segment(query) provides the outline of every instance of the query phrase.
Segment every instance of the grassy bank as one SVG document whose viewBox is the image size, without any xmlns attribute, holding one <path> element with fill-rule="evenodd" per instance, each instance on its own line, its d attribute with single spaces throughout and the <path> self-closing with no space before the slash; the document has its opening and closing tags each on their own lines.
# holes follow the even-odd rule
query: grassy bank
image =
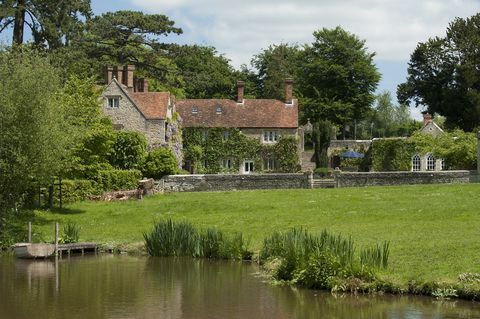
<svg viewBox="0 0 480 319">
<path fill-rule="evenodd" d="M 259 250 L 264 238 L 276 231 L 284 231 L 292 227 L 302 227 L 312 232 L 327 229 L 332 232 L 350 235 L 360 247 L 384 241 L 390 241 L 390 256 L 388 269 L 382 275 L 393 281 L 406 282 L 413 279 L 430 281 L 455 282 L 460 273 L 478 273 L 480 269 L 480 184 L 462 185 L 429 185 L 313 190 L 284 190 L 206 193 L 182 193 L 153 196 L 140 201 L 106 203 L 102 202 L 83 202 L 68 206 L 64 211 L 48 212 L 38 211 L 35 229 L 46 241 L 53 238 L 53 221 L 63 223 L 73 221 L 81 227 L 80 239 L 114 244 L 142 242 L 142 233 L 151 229 L 155 221 L 168 218 L 179 221 L 188 221 L 201 228 L 217 228 L 227 233 L 241 232 L 250 239 L 253 250 Z"/>
</svg>

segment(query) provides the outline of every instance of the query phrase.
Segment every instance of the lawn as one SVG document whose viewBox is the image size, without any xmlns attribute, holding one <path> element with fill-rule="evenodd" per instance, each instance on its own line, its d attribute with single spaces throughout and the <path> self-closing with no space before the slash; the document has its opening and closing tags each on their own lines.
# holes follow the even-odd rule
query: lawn
<svg viewBox="0 0 480 319">
<path fill-rule="evenodd" d="M 269 190 L 203 193 L 177 193 L 152 196 L 140 201 L 114 202 L 83 202 L 70 205 L 64 210 L 55 212 L 37 211 L 34 230 L 46 240 L 53 240 L 53 222 L 58 221 L 62 224 L 71 220 L 81 226 L 81 240 L 115 244 L 142 242 L 142 232 L 148 231 L 155 221 L 168 218 L 188 221 L 200 227 L 215 227 L 226 232 L 240 231 L 250 238 L 252 248 L 258 251 L 264 237 L 276 230 L 286 230 L 292 227 L 303 227 L 313 232 L 326 230 L 351 236 L 358 245 L 368 245 L 386 240 L 390 242 L 391 247 L 389 267 L 385 275 L 393 280 L 406 281 L 412 279 L 443 281 L 455 281 L 458 275 L 465 272 L 480 273 L 480 184 L 465 184 L 461 185 L 421 185 L 407 186 L 305 190 Z"/>
</svg>

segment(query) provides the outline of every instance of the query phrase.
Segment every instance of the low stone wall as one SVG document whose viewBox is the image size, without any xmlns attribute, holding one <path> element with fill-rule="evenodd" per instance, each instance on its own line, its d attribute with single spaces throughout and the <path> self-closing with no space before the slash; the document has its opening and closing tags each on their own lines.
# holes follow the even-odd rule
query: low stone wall
<svg viewBox="0 0 480 319">
<path fill-rule="evenodd" d="M 454 183 L 470 183 L 470 171 L 444 171 L 426 172 L 422 171 L 420 172 L 337 172 L 334 174 L 335 182 L 335 187 L 351 187 L 374 186 L 400 185 L 413 184 L 431 184 Z"/>
<path fill-rule="evenodd" d="M 221 191 L 242 190 L 267 189 L 291 189 L 312 188 L 312 176 L 310 173 L 292 174 L 275 174 L 253 174 L 249 175 L 233 174 L 218 174 L 196 175 L 174 175 L 166 176 L 160 180 L 157 186 L 159 190 L 167 192 Z"/>
</svg>

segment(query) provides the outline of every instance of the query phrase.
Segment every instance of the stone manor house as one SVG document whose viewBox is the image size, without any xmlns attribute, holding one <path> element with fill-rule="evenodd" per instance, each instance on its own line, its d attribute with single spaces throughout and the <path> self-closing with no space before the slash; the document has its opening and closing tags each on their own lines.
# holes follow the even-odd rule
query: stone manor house
<svg viewBox="0 0 480 319">
<path fill-rule="evenodd" d="M 102 94 L 104 113 L 111 118 L 116 129 L 121 129 L 141 132 L 146 135 L 148 143 L 151 148 L 163 146 L 172 147 L 171 125 L 178 123 L 185 128 L 237 128 L 248 137 L 258 140 L 262 143 L 270 145 L 277 143 L 282 136 L 292 136 L 298 139 L 298 154 L 303 148 L 303 135 L 298 125 L 298 100 L 293 97 L 293 81 L 288 78 L 285 82 L 285 97 L 284 101 L 272 99 L 244 99 L 244 82 L 237 82 L 237 99 L 192 99 L 176 100 L 174 95 L 169 92 L 149 92 L 147 79 L 135 77 L 134 73 L 135 69 L 133 65 L 117 67 L 109 67 L 106 71 L 106 86 Z M 255 163 L 253 159 L 244 158 L 239 168 L 239 172 L 247 174 L 254 172 L 263 165 L 269 165 L 262 163 Z"/>
</svg>

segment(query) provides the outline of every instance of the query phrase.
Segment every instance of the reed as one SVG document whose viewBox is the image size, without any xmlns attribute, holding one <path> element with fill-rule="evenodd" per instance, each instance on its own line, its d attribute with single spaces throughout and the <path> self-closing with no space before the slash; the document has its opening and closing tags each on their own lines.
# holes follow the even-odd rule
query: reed
<svg viewBox="0 0 480 319">
<path fill-rule="evenodd" d="M 64 244 L 71 243 L 75 243 L 79 241 L 80 233 L 80 228 L 77 224 L 70 221 L 68 221 L 63 227 L 63 232 L 62 236 L 59 241 L 61 243 L 66 243 Z"/>
<path fill-rule="evenodd" d="M 219 259 L 248 259 L 252 254 L 248 249 L 248 243 L 240 232 L 230 236 L 226 235 L 220 231 L 216 229 L 209 228 L 205 230 L 197 230 L 192 224 L 184 222 L 173 222 L 172 219 L 155 223 L 153 230 L 143 235 L 146 249 L 149 255 L 154 256 L 189 256 L 202 258 Z"/>
<path fill-rule="evenodd" d="M 374 268 L 380 269 L 381 268 L 386 269 L 388 265 L 389 249 L 389 242 L 384 241 L 381 245 L 377 244 L 375 246 L 364 248 L 360 253 L 360 262 L 362 266 L 368 266 Z"/>
</svg>

